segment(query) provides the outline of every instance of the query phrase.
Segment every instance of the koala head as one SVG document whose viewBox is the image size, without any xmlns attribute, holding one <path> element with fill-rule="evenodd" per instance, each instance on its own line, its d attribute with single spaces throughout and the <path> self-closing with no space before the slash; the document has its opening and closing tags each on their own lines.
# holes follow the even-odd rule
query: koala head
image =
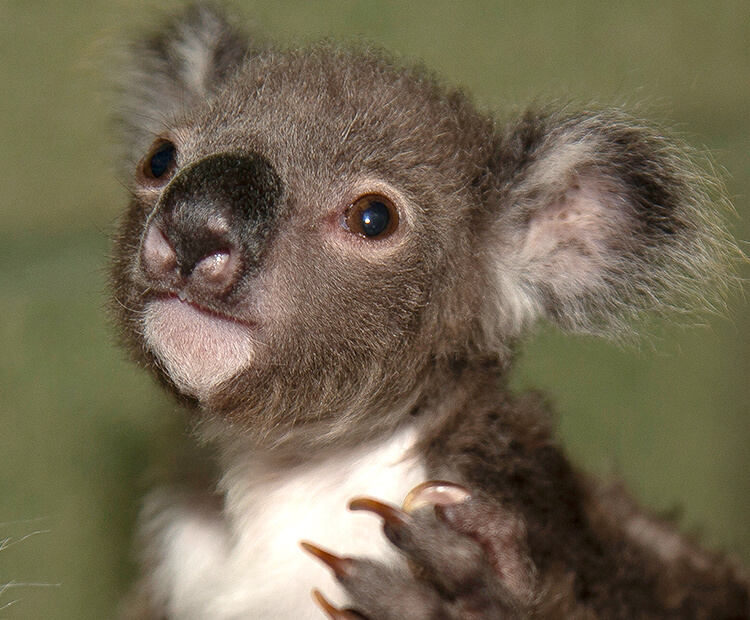
<svg viewBox="0 0 750 620">
<path fill-rule="evenodd" d="M 399 423 L 431 395 L 455 383 L 456 367 L 491 364 L 502 370 L 518 337 L 541 317 L 578 332 L 621 335 L 635 315 L 683 304 L 709 283 L 723 279 L 722 258 L 728 245 L 722 222 L 710 206 L 702 177 L 669 139 L 619 112 L 533 110 L 504 125 L 478 110 L 464 94 L 448 89 L 424 70 L 396 64 L 378 52 L 321 45 L 286 51 L 252 46 L 221 14 L 196 6 L 133 49 L 124 120 L 132 198 L 117 235 L 112 271 L 114 311 L 130 348 L 180 397 L 194 404 L 202 419 L 216 420 L 269 445 L 303 437 L 307 443 L 360 437 Z"/>
</svg>

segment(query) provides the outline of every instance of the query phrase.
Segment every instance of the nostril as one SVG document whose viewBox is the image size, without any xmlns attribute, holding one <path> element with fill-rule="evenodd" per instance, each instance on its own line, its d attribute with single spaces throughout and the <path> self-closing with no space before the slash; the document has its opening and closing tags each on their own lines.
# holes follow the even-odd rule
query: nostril
<svg viewBox="0 0 750 620">
<path fill-rule="evenodd" d="M 199 282 L 210 287 L 216 287 L 222 289 L 226 288 L 234 282 L 236 278 L 238 270 L 238 261 L 233 251 L 228 248 L 220 248 L 208 254 L 199 260 L 195 265 L 190 278 L 194 281 Z"/>
<path fill-rule="evenodd" d="M 156 224 L 152 222 L 149 226 L 142 245 L 141 254 L 141 261 L 144 269 L 149 276 L 155 278 L 162 278 L 176 271 L 178 264 L 177 254 L 174 248 L 164 234 Z"/>
<path fill-rule="evenodd" d="M 144 236 L 140 255 L 142 270 L 155 287 L 176 291 L 184 291 L 190 298 L 207 300 L 222 296 L 239 280 L 242 263 L 236 244 L 228 238 L 228 234 L 216 235 L 214 231 L 202 223 L 186 232 L 185 227 L 176 226 L 174 220 L 167 222 L 157 220 L 150 223 Z"/>
</svg>

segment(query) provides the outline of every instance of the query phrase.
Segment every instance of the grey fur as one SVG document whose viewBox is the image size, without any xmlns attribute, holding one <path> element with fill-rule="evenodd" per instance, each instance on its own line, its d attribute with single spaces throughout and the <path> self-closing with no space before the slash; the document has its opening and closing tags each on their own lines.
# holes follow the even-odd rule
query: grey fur
<svg viewBox="0 0 750 620">
<path fill-rule="evenodd" d="M 492 602 L 508 584 L 486 586 L 484 605 L 522 617 L 702 617 L 709 610 L 748 614 L 746 583 L 722 561 L 706 554 L 705 567 L 666 571 L 674 581 L 652 586 L 665 558 L 652 557 L 603 516 L 609 505 L 623 505 L 574 472 L 549 436 L 546 406 L 507 394 L 506 374 L 518 339 L 542 317 L 572 331 L 622 338 L 642 314 L 710 307 L 733 282 L 731 263 L 737 252 L 725 229 L 718 183 L 696 165 L 688 149 L 658 130 L 617 110 L 536 109 L 504 124 L 477 110 L 465 94 L 448 89 L 424 69 L 401 65 L 377 51 L 324 44 L 284 51 L 253 46 L 219 11 L 197 4 L 134 47 L 123 120 L 129 162 L 143 158 L 157 135 L 156 150 L 167 141 L 177 149 L 167 173 L 145 156 L 134 178 L 132 203 L 121 224 L 112 266 L 113 309 L 130 350 L 193 412 L 200 439 L 216 445 L 221 465 L 229 470 L 249 452 L 267 455 L 283 468 L 329 460 L 413 425 L 427 472 L 462 483 L 504 507 L 477 511 L 480 531 L 505 531 L 491 523 L 505 514 L 514 532 L 503 534 L 524 557 L 506 558 L 508 567 L 535 565 L 539 589 L 521 601 Z M 210 175 L 220 156 L 242 174 L 258 161 L 279 178 L 279 191 L 264 204 L 264 231 L 248 231 L 237 196 L 249 196 Z M 383 194 L 398 207 L 399 226 L 390 237 L 369 241 L 347 232 L 339 223 L 349 204 L 367 193 Z M 160 309 L 177 296 L 201 309 L 194 323 L 216 334 L 194 335 L 213 356 L 171 340 L 187 338 Z M 377 586 L 355 586 L 349 591 L 355 601 L 380 597 Z M 215 264 L 201 259 L 239 263 L 208 286 Z M 698 581 L 717 590 L 717 597 L 690 594 Z M 590 568 L 622 566 L 630 581 Z M 216 350 L 223 338 L 254 352 Z M 191 252 L 197 256 L 179 274 L 170 267 Z M 139 617 L 154 618 L 166 611 L 148 603 Z M 202 187 L 194 204 L 180 187 Z M 433 599 L 421 583 L 408 591 Z M 418 604 L 404 593 L 402 611 Z M 178 336 L 162 335 L 153 327 L 164 325 Z M 368 610 L 373 620 L 399 611 L 384 612 Z M 384 580 L 389 583 L 405 572 L 399 568 Z M 223 354 L 235 372 L 224 375 Z"/>
</svg>

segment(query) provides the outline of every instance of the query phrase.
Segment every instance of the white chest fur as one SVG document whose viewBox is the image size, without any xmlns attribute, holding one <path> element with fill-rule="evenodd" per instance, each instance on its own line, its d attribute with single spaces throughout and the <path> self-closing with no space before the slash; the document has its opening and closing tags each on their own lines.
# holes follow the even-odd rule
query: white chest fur
<svg viewBox="0 0 750 620">
<path fill-rule="evenodd" d="M 229 470 L 224 482 L 228 494 L 224 512 L 211 512 L 205 507 L 183 501 L 176 507 L 173 496 L 166 498 L 164 493 L 155 494 L 148 509 L 150 538 L 158 554 L 153 586 L 169 611 L 169 620 L 312 620 L 324 617 L 311 600 L 310 591 L 318 587 L 333 601 L 343 602 L 339 589 L 328 570 L 300 549 L 299 541 L 307 540 L 342 555 L 359 555 L 387 560 L 396 556 L 383 537 L 378 519 L 372 515 L 347 511 L 347 504 L 355 496 L 368 495 L 399 505 L 411 488 L 426 478 L 423 466 L 411 453 L 415 434 L 410 429 L 383 443 L 341 456 L 332 461 L 284 472 L 273 471 L 265 464 L 251 458 Z"/>
</svg>

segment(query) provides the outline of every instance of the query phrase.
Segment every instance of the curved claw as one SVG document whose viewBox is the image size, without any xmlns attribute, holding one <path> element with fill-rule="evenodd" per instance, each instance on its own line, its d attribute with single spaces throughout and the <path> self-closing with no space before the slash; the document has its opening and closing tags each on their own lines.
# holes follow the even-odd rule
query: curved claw
<svg viewBox="0 0 750 620">
<path fill-rule="evenodd" d="M 332 620 L 362 620 L 363 617 L 359 614 L 351 610 L 337 608 L 326 599 L 321 592 L 317 590 L 312 590 L 312 596 L 314 600 L 325 614 Z"/>
<path fill-rule="evenodd" d="M 429 506 L 440 507 L 462 503 L 468 501 L 471 497 L 469 490 L 462 486 L 454 483 L 438 480 L 432 480 L 421 483 L 413 488 L 407 495 L 403 503 L 403 510 L 410 514 L 421 508 Z"/>
<path fill-rule="evenodd" d="M 300 545 L 303 549 L 324 563 L 332 570 L 339 581 L 346 579 L 351 573 L 353 566 L 353 560 L 349 558 L 342 558 L 324 550 L 310 543 L 302 541 Z"/>
<path fill-rule="evenodd" d="M 369 511 L 379 516 L 384 520 L 385 524 L 393 528 L 397 528 L 402 527 L 408 524 L 410 519 L 409 515 L 396 507 L 371 498 L 362 497 L 356 498 L 349 503 L 349 509 L 353 511 Z"/>
</svg>

